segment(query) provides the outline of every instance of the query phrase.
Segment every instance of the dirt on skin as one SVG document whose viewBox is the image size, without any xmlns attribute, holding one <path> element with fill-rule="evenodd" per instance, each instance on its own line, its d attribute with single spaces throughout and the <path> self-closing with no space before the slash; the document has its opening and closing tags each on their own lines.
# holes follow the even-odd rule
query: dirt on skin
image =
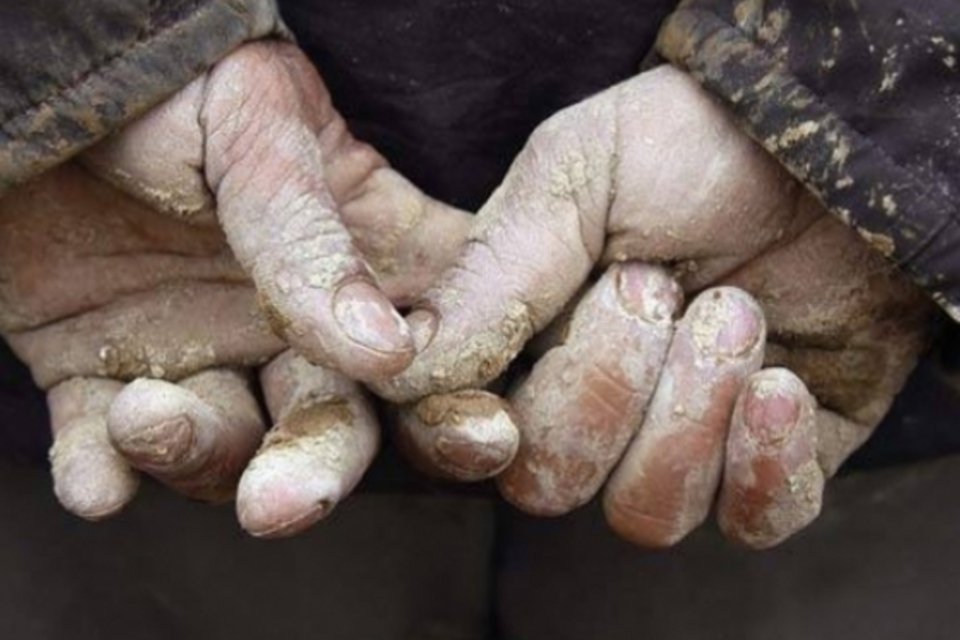
<svg viewBox="0 0 960 640">
<path fill-rule="evenodd" d="M 428 474 L 441 478 L 462 481 L 478 481 L 499 474 L 512 460 L 517 451 L 519 435 L 507 403 L 491 393 L 475 390 L 468 390 L 447 394 L 429 396 L 412 407 L 401 408 L 396 431 L 400 447 L 416 466 Z"/>
<path fill-rule="evenodd" d="M 299 446 L 304 442 L 304 438 L 317 438 L 327 431 L 336 428 L 349 428 L 355 418 L 347 400 L 339 398 L 331 398 L 307 403 L 299 407 L 282 419 L 282 428 L 271 430 L 267 435 L 261 449 L 274 448 L 285 446 Z"/>
<path fill-rule="evenodd" d="M 486 392 L 475 390 L 467 390 L 458 392 L 431 396 L 418 403 L 415 409 L 417 416 L 423 424 L 429 427 L 450 426 L 459 426 L 469 419 L 474 418 L 489 418 L 500 412 L 509 411 L 506 403 L 497 397 Z"/>
<path fill-rule="evenodd" d="M 612 267 L 581 301 L 568 326 L 564 342 L 542 355 L 530 375 L 509 395 L 523 436 L 516 460 L 497 481 L 505 498 L 525 511 L 542 515 L 560 515 L 588 502 L 600 488 L 642 420 L 644 410 L 655 387 L 672 334 L 673 317 L 683 302 L 679 288 L 664 269 L 635 264 Z"/>
<path fill-rule="evenodd" d="M 54 442 L 49 454 L 56 496 L 70 512 L 86 519 L 95 520 L 109 516 L 123 507 L 135 493 L 139 484 L 139 476 L 109 443 L 107 423 L 107 410 L 122 387 L 121 383 L 96 379 L 75 378 L 52 389 L 49 395 L 49 403 Z"/>
<path fill-rule="evenodd" d="M 719 524 L 728 537 L 753 548 L 765 548 L 775 545 L 802 528 L 819 514 L 824 484 L 824 475 L 817 461 L 816 402 L 798 378 L 784 369 L 767 369 L 752 378 L 738 400 L 731 423 L 723 483 L 718 509 Z"/>
</svg>

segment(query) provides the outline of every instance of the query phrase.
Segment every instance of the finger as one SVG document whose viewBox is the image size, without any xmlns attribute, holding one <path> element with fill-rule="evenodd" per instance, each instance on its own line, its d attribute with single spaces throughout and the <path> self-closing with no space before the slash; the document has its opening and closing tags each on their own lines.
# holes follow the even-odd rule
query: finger
<svg viewBox="0 0 960 640">
<path fill-rule="evenodd" d="M 265 430 L 256 400 L 252 394 L 246 375 L 230 369 L 211 369 L 175 383 L 151 379 L 139 379 L 126 386 L 114 401 L 108 415 L 110 441 L 129 463 L 186 496 L 212 502 L 223 502 L 233 497 L 239 476 L 259 445 Z"/>
<path fill-rule="evenodd" d="M 147 292 L 125 296 L 116 302 L 38 329 L 10 335 L 7 339 L 19 358 L 30 364 L 33 377 L 39 386 L 47 387 L 72 377 L 93 375 L 128 380 L 146 376 L 176 380 L 217 365 L 256 366 L 282 350 L 284 345 L 270 330 L 257 308 L 254 292 L 248 286 L 200 282 L 196 283 L 175 283 Z"/>
<path fill-rule="evenodd" d="M 519 434 L 510 413 L 507 403 L 492 393 L 478 390 L 467 390 L 458 392 L 430 396 L 413 405 L 402 407 L 398 412 L 395 433 L 400 447 L 415 466 L 425 473 L 436 477 L 464 482 L 473 482 L 497 476 L 513 459 L 519 442 Z"/>
<path fill-rule="evenodd" d="M 312 362 L 332 366 L 359 380 L 393 375 L 408 365 L 415 351 L 409 327 L 377 285 L 370 267 L 363 260 L 341 218 L 325 178 L 324 155 L 319 136 L 335 115 L 323 84 L 310 63 L 293 45 L 273 42 L 252 44 L 242 48 L 218 64 L 208 76 L 200 119 L 206 130 L 206 178 L 217 200 L 219 217 L 234 253 L 256 284 L 262 304 L 275 330 Z"/>
<path fill-rule="evenodd" d="M 89 520 L 97 520 L 110 516 L 124 507 L 135 495 L 140 477 L 114 449 L 109 441 L 107 429 L 107 413 L 112 402 L 123 387 L 121 382 L 95 378 L 74 378 L 56 386 L 49 391 L 48 398 L 54 442 L 50 452 L 50 458 L 55 494 L 65 509 L 76 515 Z"/>
<path fill-rule="evenodd" d="M 470 237 L 455 265 L 429 290 L 408 319 L 421 348 L 411 367 L 389 382 L 375 382 L 373 388 L 387 399 L 407 401 L 433 393 L 485 386 L 505 369 L 531 336 L 548 324 L 583 284 L 602 249 L 606 211 L 610 197 L 614 139 L 613 102 L 607 92 L 551 119 L 539 127 L 514 163 L 502 185 L 480 211 Z"/>
<path fill-rule="evenodd" d="M 816 402 L 801 380 L 786 369 L 766 369 L 751 376 L 745 384 L 734 409 L 726 449 L 724 476 L 718 506 L 718 521 L 723 532 L 730 539 L 750 547 L 759 549 L 774 546 L 805 527 L 820 513 L 825 479 L 817 460 Z"/>
<path fill-rule="evenodd" d="M 744 379 L 759 369 L 762 361 L 765 330 L 764 318 L 758 306 L 749 295 L 737 289 L 723 287 L 709 290 L 696 298 L 677 327 L 664 368 L 642 426 L 612 476 L 605 491 L 604 508 L 609 525 L 621 536 L 642 546 L 661 547 L 675 544 L 706 518 L 720 482 L 724 450 L 729 423 L 734 404 Z"/>
<path fill-rule="evenodd" d="M 277 537 L 295 534 L 324 517 L 353 490 L 372 461 L 379 443 L 379 432 L 374 412 L 359 386 L 339 373 L 309 363 L 288 350 L 262 370 L 261 380 L 266 401 L 275 425 L 243 475 L 237 492 L 237 508 L 240 524 L 247 532 L 259 537 Z"/>
<path fill-rule="evenodd" d="M 682 303 L 682 293 L 672 278 L 662 269 L 634 263 L 613 266 L 577 306 L 563 344 L 544 354 L 529 376 L 509 398 L 521 431 L 520 449 L 512 465 L 498 478 L 499 489 L 506 499 L 526 511 L 540 515 L 560 515 L 588 502 L 602 485 L 640 423 L 659 376 L 671 337 L 674 317 Z"/>
</svg>

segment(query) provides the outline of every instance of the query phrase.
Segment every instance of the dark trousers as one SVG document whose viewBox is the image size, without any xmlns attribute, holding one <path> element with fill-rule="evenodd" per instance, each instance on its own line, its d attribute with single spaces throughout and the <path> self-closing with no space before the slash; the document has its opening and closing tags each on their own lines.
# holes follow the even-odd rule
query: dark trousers
<svg viewBox="0 0 960 640">
<path fill-rule="evenodd" d="M 542 521 L 524 517 L 488 498 L 362 494 L 346 502 L 331 519 L 304 536 L 286 541 L 256 541 L 239 532 L 230 507 L 212 508 L 183 500 L 149 483 L 130 510 L 112 522 L 88 524 L 62 513 L 52 497 L 43 467 L 0 461 L 0 637 L 15 640 L 98 640 L 320 638 L 327 640 L 465 640 L 503 637 L 518 640 L 702 638 L 759 639 L 955 639 L 960 631 L 960 502 L 954 496 L 960 484 L 960 457 L 845 476 L 833 482 L 823 517 L 806 533 L 777 550 L 759 553 L 732 548 L 709 526 L 670 552 L 646 553 L 620 542 L 604 529 L 597 509 L 588 508 L 566 518 Z"/>
</svg>

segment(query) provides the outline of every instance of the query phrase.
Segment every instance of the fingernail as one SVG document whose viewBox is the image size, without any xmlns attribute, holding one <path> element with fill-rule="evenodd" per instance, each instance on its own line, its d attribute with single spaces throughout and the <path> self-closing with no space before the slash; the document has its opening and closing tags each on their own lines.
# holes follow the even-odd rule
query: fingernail
<svg viewBox="0 0 960 640">
<path fill-rule="evenodd" d="M 773 380 L 756 380 L 751 383 L 746 395 L 744 411 L 744 419 L 749 429 L 766 442 L 775 442 L 781 440 L 792 431 L 800 418 L 801 408 L 799 401 L 788 382 Z"/>
<path fill-rule="evenodd" d="M 451 471 L 465 480 L 477 478 L 486 478 L 496 474 L 508 465 L 512 460 L 514 449 L 509 442 L 486 441 L 482 442 L 471 439 L 468 435 L 464 435 L 453 433 L 444 433 L 438 437 L 435 443 L 435 449 L 439 457 L 449 465 Z"/>
<path fill-rule="evenodd" d="M 662 269 L 636 263 L 625 263 L 620 266 L 617 276 L 617 291 L 622 305 L 630 313 L 648 322 L 663 322 L 672 320 L 682 304 L 682 292 L 676 282 Z"/>
<path fill-rule="evenodd" d="M 134 459 L 138 462 L 161 466 L 171 465 L 183 458 L 191 447 L 195 436 L 194 422 L 184 414 L 140 430 L 129 433 L 117 440 L 117 447 L 129 458 Z"/>
<path fill-rule="evenodd" d="M 470 390 L 447 396 L 452 402 L 450 408 L 454 413 L 446 413 L 446 423 L 441 426 L 441 431 L 434 442 L 435 450 L 440 458 L 448 463 L 451 471 L 462 480 L 479 480 L 498 474 L 512 461 L 519 443 L 519 433 L 510 415 L 501 408 L 504 404 L 502 400 L 488 394 L 479 395 L 477 391 Z M 442 396 L 434 396 L 434 400 L 442 400 Z M 423 403 L 420 409 L 429 410 Z M 464 413 L 457 413 L 458 408 Z"/>
<path fill-rule="evenodd" d="M 326 500 L 319 500 L 312 507 L 308 508 L 286 520 L 265 523 L 256 520 L 256 516 L 250 515 L 250 511 L 244 508 L 238 509 L 238 519 L 245 530 L 254 537 L 261 538 L 279 538 L 291 536 L 299 533 L 324 517 L 332 511 L 334 504 Z"/>
<path fill-rule="evenodd" d="M 428 347 L 436 333 L 439 323 L 439 321 L 435 313 L 426 309 L 420 309 L 413 312 L 407 316 L 407 322 L 411 331 L 415 348 L 418 353 L 422 352 Z"/>
<path fill-rule="evenodd" d="M 691 327 L 695 343 L 702 353 L 726 357 L 737 357 L 746 354 L 759 342 L 763 332 L 763 321 L 758 308 L 746 294 L 732 289 L 718 289 L 702 295 L 695 302 L 694 316 Z"/>
<path fill-rule="evenodd" d="M 333 305 L 334 316 L 340 327 L 352 341 L 373 350 L 383 352 L 400 352 L 410 350 L 412 341 L 410 329 L 383 293 L 367 282 L 359 281 L 344 285 L 336 294 Z"/>
</svg>

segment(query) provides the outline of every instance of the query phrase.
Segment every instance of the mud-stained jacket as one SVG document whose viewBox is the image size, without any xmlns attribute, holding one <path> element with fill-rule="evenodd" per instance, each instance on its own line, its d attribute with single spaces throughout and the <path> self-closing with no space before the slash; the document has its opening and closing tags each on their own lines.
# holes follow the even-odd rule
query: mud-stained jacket
<svg viewBox="0 0 960 640">
<path fill-rule="evenodd" d="M 431 195 L 473 208 L 492 190 L 534 126 L 555 111 L 636 73 L 641 65 L 667 61 L 688 71 L 733 111 L 744 129 L 822 200 L 829 210 L 859 231 L 866 240 L 906 270 L 955 319 L 960 319 L 960 70 L 960 3 L 950 0 L 684 0 L 505 0 L 424 0 L 404 3 L 389 0 L 96 0 L 34 0 L 0 5 L 0 191 L 63 161 L 159 103 L 243 42 L 266 37 L 295 38 L 319 67 L 339 107 L 356 131 Z"/>
</svg>

